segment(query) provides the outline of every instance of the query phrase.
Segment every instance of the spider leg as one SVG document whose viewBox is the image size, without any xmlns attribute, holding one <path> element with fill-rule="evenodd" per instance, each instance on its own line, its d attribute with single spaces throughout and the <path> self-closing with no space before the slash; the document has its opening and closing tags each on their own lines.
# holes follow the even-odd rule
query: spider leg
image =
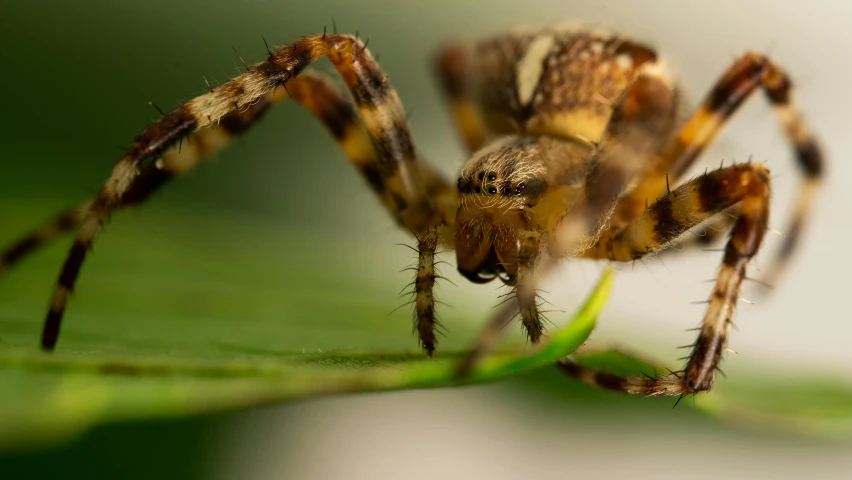
<svg viewBox="0 0 852 480">
<path fill-rule="evenodd" d="M 516 300 L 520 314 L 522 324 L 526 331 L 531 343 L 539 343 L 543 334 L 544 328 L 537 302 L 537 295 L 533 272 L 540 250 L 540 232 L 530 231 L 522 235 L 518 243 L 518 267 L 516 283 Z"/>
<path fill-rule="evenodd" d="M 678 395 L 694 393 L 710 389 L 725 346 L 748 262 L 758 251 L 766 231 L 769 214 L 770 188 L 769 171 L 762 165 L 745 163 L 718 169 L 688 182 L 660 198 L 621 232 L 614 236 L 602 238 L 596 252 L 599 257 L 622 262 L 629 262 L 665 248 L 689 229 L 734 206 L 738 206 L 737 219 L 725 248 L 722 262 L 699 333 L 683 372 L 655 379 L 630 379 L 620 383 L 612 382 L 608 388 L 617 388 L 632 393 L 644 393 L 650 395 Z M 564 371 L 587 381 L 591 378 L 589 373 L 567 361 L 562 367 Z"/>
<path fill-rule="evenodd" d="M 248 108 L 278 87 L 284 86 L 312 62 L 324 56 L 329 58 L 349 88 L 376 153 L 376 170 L 405 222 L 414 232 L 421 232 L 433 225 L 446 223 L 442 213 L 433 206 L 423 182 L 419 180 L 421 172 L 402 105 L 396 93 L 364 44 L 353 35 L 319 34 L 305 37 L 272 52 L 266 61 L 257 64 L 245 73 L 168 113 L 145 129 L 134 141 L 94 199 L 61 271 L 50 305 L 42 336 L 42 349 L 52 350 L 55 346 L 68 297 L 75 284 L 86 255 L 105 220 L 113 210 L 121 206 L 121 199 L 130 192 L 144 162 L 156 160 L 170 147 L 194 131 L 217 122 L 233 111 Z"/>
<path fill-rule="evenodd" d="M 307 72 L 288 83 L 288 90 L 293 100 L 322 121 L 346 155 L 350 163 L 356 167 L 399 225 L 419 235 L 429 230 L 431 224 L 424 227 L 418 223 L 406 206 L 406 202 L 394 183 L 383 177 L 380 160 L 368 130 L 360 118 L 356 108 L 330 78 L 317 72 Z M 456 207 L 456 190 L 437 171 L 424 161 L 418 159 L 409 162 L 414 177 L 429 199 L 431 214 L 439 217 L 441 226 L 453 226 Z"/>
<path fill-rule="evenodd" d="M 376 156 L 368 135 L 353 105 L 326 75 L 313 71 L 307 71 L 288 82 L 288 89 L 278 89 L 269 93 L 245 110 L 231 112 L 223 117 L 218 124 L 208 126 L 190 134 L 185 141 L 171 147 L 156 161 L 142 166 L 130 189 L 120 200 L 120 208 L 141 204 L 172 179 L 194 168 L 206 158 L 212 157 L 230 144 L 234 138 L 244 133 L 263 117 L 270 107 L 292 95 L 293 100 L 309 111 L 325 125 L 347 156 L 348 160 L 358 169 L 380 197 L 386 192 L 379 175 L 375 170 Z M 31 253 L 55 239 L 79 227 L 94 200 L 90 198 L 78 205 L 62 212 L 44 224 L 20 238 L 0 252 L 0 275 Z M 447 215 L 455 205 L 454 190 L 424 163 L 422 176 L 430 195 L 435 195 Z M 395 204 L 385 202 L 393 215 Z"/>
<path fill-rule="evenodd" d="M 492 350 L 501 337 L 504 327 L 519 314 L 524 328 L 530 341 L 534 343 L 540 342 L 544 332 L 544 327 L 538 305 L 537 299 L 535 269 L 537 261 L 541 252 L 541 232 L 533 231 L 526 231 L 519 236 L 517 258 L 510 259 L 518 266 L 513 278 L 514 290 L 510 297 L 500 311 L 482 330 L 473 349 L 467 354 L 458 368 L 458 375 L 462 377 L 466 376 L 483 356 Z"/>
<path fill-rule="evenodd" d="M 773 283 L 780 274 L 795 249 L 806 221 L 810 214 L 813 199 L 823 175 L 823 157 L 817 141 L 800 112 L 791 101 L 792 83 L 787 74 L 769 58 L 755 53 L 746 53 L 726 71 L 674 139 L 663 152 L 661 158 L 653 169 L 649 170 L 637 185 L 636 189 L 622 199 L 613 218 L 613 224 L 625 224 L 641 213 L 648 199 L 658 198 L 666 192 L 669 180 L 677 182 L 717 135 L 727 121 L 758 87 L 762 89 L 773 108 L 787 137 L 795 150 L 796 160 L 804 177 L 798 194 L 797 205 L 788 222 L 784 241 L 766 275 L 766 280 Z"/>
<path fill-rule="evenodd" d="M 459 368 L 459 376 L 465 377 L 496 341 L 492 338 L 514 317 L 515 308 L 529 306 L 521 294 L 533 293 L 542 280 L 554 269 L 562 258 L 580 254 L 594 245 L 619 198 L 629 183 L 644 171 L 647 163 L 640 160 L 649 158 L 658 150 L 665 132 L 670 131 L 676 110 L 676 91 L 667 79 L 660 75 L 653 63 L 642 69 L 614 106 L 612 117 L 601 142 L 591 158 L 589 168 L 583 181 L 583 190 L 576 206 L 569 210 L 546 243 L 549 255 L 537 263 L 535 271 L 527 279 L 525 287 L 518 291 L 521 304 L 508 304 L 497 313 L 484 329 L 476 346 L 462 361 Z"/>
<path fill-rule="evenodd" d="M 713 244 L 724 235 L 735 222 L 738 215 L 737 211 L 734 210 L 717 215 L 703 224 L 703 232 L 683 242 L 684 249 L 694 247 L 703 248 Z"/>
<path fill-rule="evenodd" d="M 437 343 L 436 330 L 438 326 L 438 322 L 435 316 L 435 300 L 433 291 L 437 275 L 435 267 L 436 262 L 435 255 L 439 239 L 438 228 L 431 228 L 418 238 L 418 262 L 414 285 L 415 320 L 414 329 L 417 333 L 422 349 L 431 357 L 435 350 Z"/>
<path fill-rule="evenodd" d="M 465 47 L 458 44 L 449 44 L 439 50 L 435 63 L 435 67 L 444 93 L 448 98 L 454 119 L 456 128 L 470 153 L 480 149 L 484 144 L 488 135 L 488 129 L 479 105 L 471 96 L 466 79 L 470 74 Z"/>
<path fill-rule="evenodd" d="M 680 373 L 673 373 L 667 376 L 657 378 L 651 377 L 625 377 L 602 371 L 581 364 L 571 356 L 561 359 L 556 366 L 563 372 L 581 382 L 599 388 L 631 394 L 642 394 L 650 396 L 665 395 L 680 395 Z"/>
<path fill-rule="evenodd" d="M 310 82 L 297 83 L 292 80 L 287 86 L 293 99 L 323 121 L 355 167 L 359 169 L 374 191 L 399 224 L 415 233 L 418 238 L 418 265 L 414 283 L 415 304 L 414 327 L 423 350 L 431 357 L 437 344 L 436 330 L 439 326 L 435 312 L 434 285 L 438 276 L 435 270 L 436 249 L 441 240 L 450 235 L 439 229 L 437 224 L 423 230 L 406 216 L 397 192 L 384 181 L 378 168 L 376 152 L 372 145 L 368 132 L 358 117 L 357 111 L 328 78 L 315 73 Z M 433 204 L 433 208 L 442 219 L 441 228 L 452 227 L 457 203 L 456 190 L 424 162 L 418 162 L 413 165 L 419 182 L 421 182 Z"/>
<path fill-rule="evenodd" d="M 90 199 L 75 206 L 62 211 L 47 222 L 11 243 L 0 252 L 0 277 L 16 264 L 28 255 L 49 243 L 53 240 L 77 228 L 85 217 L 85 213 L 90 209 L 92 200 Z"/>
<path fill-rule="evenodd" d="M 231 112 L 223 117 L 218 124 L 207 126 L 192 133 L 182 142 L 167 149 L 157 161 L 141 166 L 139 174 L 134 180 L 129 190 L 122 197 L 118 206 L 122 208 L 142 203 L 152 194 L 173 178 L 196 167 L 203 159 L 215 155 L 230 143 L 234 137 L 240 135 L 263 116 L 269 106 L 285 98 L 281 90 L 267 94 L 246 110 Z M 79 227 L 84 220 L 95 199 L 90 198 L 85 201 L 60 213 L 44 224 L 20 238 L 0 252 L 0 275 L 31 253 L 55 239 Z M 302 80 L 301 76 L 293 81 Z"/>
<path fill-rule="evenodd" d="M 677 245 L 672 248 L 668 248 L 658 253 L 659 255 L 664 256 L 674 255 L 683 252 L 690 252 L 698 249 L 702 249 L 706 251 L 715 251 L 716 249 L 710 247 L 716 244 L 719 239 L 723 238 L 733 225 L 738 217 L 738 212 L 735 206 L 727 211 L 718 214 L 690 231 L 690 235 L 686 238 L 682 238 L 677 241 Z"/>
<path fill-rule="evenodd" d="M 734 224 L 739 215 L 738 206 L 736 205 L 725 211 L 717 213 L 703 222 L 697 225 L 689 232 L 690 236 L 686 238 L 678 238 L 676 242 L 669 245 L 664 250 L 654 251 L 659 255 L 672 255 L 682 252 L 692 251 L 696 249 L 707 249 L 723 236 Z M 609 258 L 608 254 L 605 249 L 611 247 L 614 238 L 624 231 L 630 224 L 618 228 L 614 228 L 603 232 L 594 247 L 584 252 L 582 256 L 586 258 L 596 259 Z"/>
</svg>

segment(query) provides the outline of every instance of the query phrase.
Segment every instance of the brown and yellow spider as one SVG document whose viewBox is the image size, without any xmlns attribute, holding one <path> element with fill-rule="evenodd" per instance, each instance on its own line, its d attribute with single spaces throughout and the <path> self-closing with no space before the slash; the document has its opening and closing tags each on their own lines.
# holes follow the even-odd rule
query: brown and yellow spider
<svg viewBox="0 0 852 480">
<path fill-rule="evenodd" d="M 270 52 L 267 60 L 247 68 L 245 73 L 164 115 L 138 135 L 95 198 L 63 213 L 2 252 L 0 272 L 36 248 L 72 228 L 79 232 L 62 268 L 45 323 L 40 345 L 47 350 L 55 348 L 65 307 L 87 253 L 106 218 L 116 209 L 141 203 L 155 190 L 217 151 L 258 121 L 271 105 L 290 97 L 322 121 L 399 225 L 417 236 L 419 261 L 414 284 L 415 326 L 422 348 L 430 357 L 436 349 L 435 254 L 439 245 L 455 249 L 459 273 L 476 284 L 498 279 L 514 288 L 514 300 L 494 318 L 459 371 L 466 372 L 493 342 L 501 327 L 518 314 L 531 342 L 539 342 L 544 332 L 535 287 L 559 261 L 569 256 L 628 263 L 663 249 L 701 223 L 710 222 L 732 229 L 703 322 L 683 371 L 656 378 L 622 378 L 588 369 L 567 358 L 560 363 L 563 372 L 604 388 L 651 395 L 681 395 L 710 389 L 723 351 L 747 265 L 761 245 L 769 218 L 770 176 L 765 166 L 751 163 L 733 164 L 680 183 L 687 171 L 739 106 L 758 88 L 764 90 L 792 144 L 804 179 L 785 241 L 770 272 L 774 277 L 792 252 L 804 224 L 824 167 L 816 141 L 790 100 L 791 81 L 768 57 L 745 53 L 722 76 L 697 110 L 684 118 L 679 86 L 653 48 L 605 31 L 555 27 L 519 30 L 473 43 L 451 43 L 441 48 L 435 63 L 462 138 L 472 156 L 453 185 L 418 157 L 400 99 L 365 44 L 354 36 L 325 33 L 306 37 Z M 303 69 L 324 55 L 330 59 L 352 93 L 349 99 L 323 74 Z"/>
</svg>

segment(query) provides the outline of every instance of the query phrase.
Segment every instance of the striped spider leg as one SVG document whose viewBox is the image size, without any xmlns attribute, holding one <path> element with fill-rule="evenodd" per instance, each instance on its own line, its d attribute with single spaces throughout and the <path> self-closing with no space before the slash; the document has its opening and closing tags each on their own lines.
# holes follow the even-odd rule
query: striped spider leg
<svg viewBox="0 0 852 480">
<path fill-rule="evenodd" d="M 161 174 L 145 166 L 157 161 L 184 137 L 233 117 L 234 112 L 241 112 L 274 97 L 280 87 L 286 93 L 292 86 L 294 98 L 318 115 L 329 127 L 399 224 L 418 235 L 435 241 L 426 243 L 424 247 L 434 249 L 442 228 L 453 226 L 452 211 L 444 207 L 453 204 L 454 192 L 428 167 L 418 160 L 402 106 L 396 93 L 363 42 L 352 36 L 323 33 L 303 38 L 271 52 L 267 60 L 254 66 L 245 73 L 168 113 L 141 133 L 116 166 L 104 186 L 87 206 L 87 212 L 62 216 L 80 225 L 78 234 L 61 271 L 45 323 L 41 347 L 51 351 L 55 346 L 68 297 L 73 288 L 86 255 L 105 219 L 115 208 L 134 203 L 133 193 L 153 190 L 138 186 L 148 175 L 155 177 Z M 346 114 L 352 109 L 334 110 L 346 103 L 334 102 L 340 95 L 328 95 L 329 86 L 317 88 L 316 77 L 297 77 L 312 62 L 326 55 L 343 78 L 353 97 L 360 121 Z M 432 287 L 434 282 L 418 281 L 416 285 L 417 303 L 417 325 L 423 347 L 430 355 L 434 348 L 434 309 L 431 303 L 431 292 L 420 291 Z M 372 155 L 364 154 L 366 142 L 357 138 L 362 127 L 372 147 Z M 425 268 L 417 276 L 426 278 L 430 275 Z M 424 252 L 420 260 L 432 257 Z"/>
<path fill-rule="evenodd" d="M 195 167 L 203 160 L 216 154 L 230 143 L 234 137 L 246 131 L 257 121 L 261 119 L 270 106 L 286 97 L 285 89 L 269 93 L 261 98 L 247 109 L 228 113 L 216 124 L 201 128 L 189 135 L 177 145 L 170 146 L 157 161 L 140 166 L 140 171 L 131 188 L 120 200 L 119 208 L 134 206 L 143 202 L 173 178 Z M 80 227 L 95 199 L 90 198 L 77 205 L 61 212 L 47 222 L 19 238 L 0 252 L 0 276 L 19 263 L 22 259 L 65 234 L 73 231 Z M 303 76 L 308 76 L 313 72 L 306 72 Z"/>
<path fill-rule="evenodd" d="M 796 248 L 813 206 L 813 201 L 824 173 L 823 157 L 817 141 L 803 116 L 791 101 L 792 82 L 788 76 L 772 59 L 749 51 L 735 61 L 723 74 L 701 104 L 688 120 L 654 165 L 638 183 L 636 188 L 621 200 L 612 219 L 612 225 L 623 226 L 647 207 L 648 202 L 666 193 L 670 184 L 679 182 L 701 154 L 716 137 L 728 120 L 756 90 L 761 89 L 772 106 L 781 125 L 795 152 L 795 159 L 803 176 L 795 207 L 785 229 L 785 239 L 772 262 L 765 270 L 763 281 L 772 285 L 778 280 Z M 709 243 L 718 236 L 713 232 L 721 232 L 736 222 L 735 212 L 714 219 L 706 237 L 698 237 L 694 243 Z"/>
<path fill-rule="evenodd" d="M 596 250 L 587 252 L 587 256 L 594 258 L 596 253 L 612 261 L 631 262 L 653 252 L 661 250 L 687 231 L 718 214 L 736 206 L 736 220 L 725 248 L 723 258 L 700 330 L 683 371 L 658 378 L 627 378 L 616 381 L 614 376 L 587 369 L 568 358 L 559 363 L 561 369 L 587 383 L 600 383 L 606 388 L 650 395 L 683 395 L 711 389 L 724 349 L 748 263 L 759 249 L 765 233 L 769 216 L 770 190 L 770 173 L 763 165 L 744 163 L 721 168 L 701 175 L 664 195 L 619 233 L 602 240 Z"/>
<path fill-rule="evenodd" d="M 704 174 L 669 192 L 668 177 L 679 179 L 745 99 L 759 87 L 763 88 L 796 152 L 796 159 L 805 177 L 785 240 L 769 270 L 768 280 L 777 278 L 793 251 L 808 215 L 823 169 L 822 156 L 816 140 L 799 111 L 790 103 L 791 83 L 788 77 L 775 63 L 763 56 L 747 53 L 728 69 L 664 153 L 656 169 L 650 171 L 636 189 L 622 199 L 615 214 L 630 217 L 641 194 L 653 194 L 657 189 L 661 194 L 654 204 L 621 228 L 612 228 L 601 236 L 594 247 L 583 253 L 585 257 L 630 262 L 665 248 L 694 226 L 710 221 L 717 230 L 732 227 L 723 258 L 701 327 L 683 372 L 654 380 L 646 378 L 620 379 L 611 375 L 587 370 L 569 359 L 561 364 L 562 369 L 588 383 L 601 379 L 607 388 L 652 395 L 682 395 L 711 389 L 724 350 L 747 265 L 761 245 L 769 217 L 770 179 L 768 170 L 763 165 L 745 164 L 735 165 Z"/>
</svg>

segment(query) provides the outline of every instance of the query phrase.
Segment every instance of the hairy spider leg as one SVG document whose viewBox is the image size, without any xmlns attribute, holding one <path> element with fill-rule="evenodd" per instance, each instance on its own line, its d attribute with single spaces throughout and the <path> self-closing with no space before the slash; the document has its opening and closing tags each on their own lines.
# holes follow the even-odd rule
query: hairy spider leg
<svg viewBox="0 0 852 480">
<path fill-rule="evenodd" d="M 522 324 L 531 342 L 536 343 L 540 342 L 544 332 L 543 318 L 538 304 L 536 288 L 534 281 L 534 268 L 539 257 L 541 240 L 541 233 L 536 231 L 528 231 L 522 235 L 519 241 L 518 258 L 518 268 L 516 278 L 515 294 Z"/>
<path fill-rule="evenodd" d="M 765 274 L 764 280 L 773 284 L 782 272 L 797 245 L 813 204 L 813 200 L 823 175 L 824 161 L 818 142 L 801 113 L 791 101 L 792 82 L 787 74 L 768 57 L 749 52 L 734 62 L 720 78 L 707 96 L 663 153 L 660 160 L 645 175 L 634 190 L 620 201 L 613 218 L 613 224 L 624 225 L 642 212 L 648 201 L 655 199 L 666 193 L 670 182 L 677 183 L 716 136 L 729 119 L 745 101 L 759 88 L 763 90 L 793 147 L 796 160 L 803 176 L 795 207 L 788 222 L 783 243 Z"/>
<path fill-rule="evenodd" d="M 693 230 L 693 234 L 687 238 L 678 240 L 679 248 L 668 248 L 659 254 L 668 256 L 680 252 L 692 251 L 695 249 L 703 249 L 708 250 L 708 247 L 714 244 L 728 232 L 737 219 L 738 213 L 735 206 L 731 209 L 727 210 L 708 220 L 697 229 Z"/>
<path fill-rule="evenodd" d="M 414 284 L 414 329 L 417 333 L 421 347 L 429 356 L 433 356 L 437 343 L 436 331 L 439 326 L 435 312 L 434 285 L 438 276 L 435 269 L 437 245 L 447 236 L 446 232 L 441 232 L 438 224 L 419 232 L 417 225 L 409 223 L 393 194 L 388 194 L 388 188 L 377 169 L 376 156 L 368 135 L 354 108 L 328 78 L 321 78 L 316 74 L 316 81 L 302 83 L 288 88 L 293 99 L 309 110 L 326 124 L 353 164 L 358 168 L 389 211 L 399 224 L 415 233 L 418 238 L 418 264 Z M 415 166 L 417 176 L 441 219 L 441 227 L 453 227 L 457 198 L 456 190 L 451 186 L 427 164 L 420 162 Z"/>
<path fill-rule="evenodd" d="M 78 228 L 92 204 L 92 200 L 90 199 L 64 210 L 43 224 L 17 239 L 0 251 L 0 279 L 11 268 L 18 264 L 22 259 L 66 233 Z"/>
<path fill-rule="evenodd" d="M 247 108 L 278 87 L 284 86 L 312 62 L 327 55 L 348 86 L 375 149 L 379 174 L 407 224 L 417 233 L 442 222 L 441 213 L 432 207 L 423 182 L 418 181 L 418 163 L 404 111 L 396 93 L 364 44 L 354 36 L 323 33 L 305 37 L 272 52 L 267 60 L 257 64 L 245 73 L 171 111 L 145 129 L 136 139 L 119 162 L 94 200 L 63 266 L 51 301 L 42 336 L 42 349 L 52 350 L 55 346 L 68 297 L 73 288 L 86 255 L 103 223 L 112 211 L 121 205 L 121 198 L 130 191 L 140 171 L 140 163 L 158 158 L 171 146 L 197 129 L 213 124 L 232 111 Z"/>
<path fill-rule="evenodd" d="M 292 95 L 292 99 L 320 119 L 341 147 L 351 163 L 357 167 L 374 190 L 381 195 L 385 191 L 375 168 L 375 151 L 355 108 L 327 76 L 315 71 L 307 71 L 288 82 L 288 89 L 278 89 L 264 96 L 248 109 L 232 112 L 222 118 L 218 125 L 210 125 L 191 134 L 182 145 L 169 148 L 158 161 L 144 166 L 129 192 L 121 200 L 121 207 L 140 204 L 171 179 L 195 167 L 205 158 L 216 154 L 229 144 L 233 138 L 245 132 L 256 122 L 261 119 L 270 106 Z M 7 248 L 0 258 L 4 267 L 9 267 L 36 248 L 79 226 L 93 199 L 89 199 L 77 207 L 67 210 Z M 430 352 L 434 350 L 435 336 L 429 325 L 434 316 L 430 310 L 435 308 L 421 298 L 431 298 L 431 289 L 417 288 L 421 293 L 420 308 L 415 318 L 423 346 L 432 345 Z M 428 192 L 436 194 L 446 213 L 452 216 L 455 206 L 455 190 L 429 169 L 423 176 Z M 397 213 L 391 203 L 388 207 L 395 217 Z"/>
<path fill-rule="evenodd" d="M 286 98 L 286 94 L 283 90 L 269 93 L 245 110 L 231 112 L 223 117 L 218 123 L 204 127 L 188 135 L 180 144 L 169 147 L 157 161 L 140 166 L 140 172 L 127 193 L 123 195 L 118 206 L 122 208 L 139 204 L 146 200 L 162 186 L 178 175 L 194 168 L 205 158 L 215 155 L 230 143 L 233 138 L 241 134 L 261 118 L 271 104 Z M 34 251 L 66 233 L 74 230 L 80 226 L 94 201 L 93 197 L 58 214 L 47 222 L 17 240 L 0 252 L 0 275 Z"/>
<path fill-rule="evenodd" d="M 598 257 L 620 262 L 629 262 L 665 248 L 691 228 L 732 207 L 737 206 L 737 219 L 731 232 L 701 326 L 699 335 L 694 344 L 683 371 L 658 378 L 632 378 L 618 380 L 607 374 L 600 376 L 568 358 L 560 364 L 563 371 L 588 383 L 595 383 L 600 379 L 606 388 L 650 395 L 681 395 L 710 390 L 724 350 L 749 260 L 757 253 L 767 228 L 770 205 L 770 172 L 761 164 L 743 163 L 722 168 L 702 175 L 665 194 L 616 236 L 606 238 L 594 251 Z"/>
<path fill-rule="evenodd" d="M 434 295 L 434 288 L 436 280 L 439 276 L 436 270 L 436 252 L 439 241 L 439 233 L 437 227 L 432 227 L 418 237 L 418 259 L 414 283 L 414 298 L 415 314 L 414 329 L 418 336 L 421 348 L 431 357 L 434 353 L 437 343 L 436 331 L 440 324 L 437 319 L 435 311 L 436 301 Z"/>
<path fill-rule="evenodd" d="M 324 124 L 345 153 L 348 159 L 362 174 L 372 188 L 381 196 L 385 189 L 375 168 L 376 156 L 372 144 L 355 108 L 351 103 L 326 75 L 315 71 L 307 71 L 288 82 L 288 88 L 270 92 L 248 108 L 225 115 L 217 124 L 209 125 L 194 132 L 178 145 L 173 145 L 157 161 L 141 166 L 140 173 L 127 193 L 120 200 L 120 208 L 136 205 L 146 200 L 162 186 L 175 177 L 194 168 L 205 159 L 214 156 L 261 119 L 271 106 L 287 98 L 292 94 L 294 101 L 308 110 Z M 62 212 L 6 247 L 0 254 L 0 275 L 31 253 L 55 239 L 79 227 L 94 199 L 92 198 Z M 455 190 L 424 164 L 423 180 L 427 185 L 427 191 L 437 196 L 445 214 L 450 218 L 455 206 Z M 394 203 L 388 205 L 392 215 L 399 220 Z"/>
</svg>

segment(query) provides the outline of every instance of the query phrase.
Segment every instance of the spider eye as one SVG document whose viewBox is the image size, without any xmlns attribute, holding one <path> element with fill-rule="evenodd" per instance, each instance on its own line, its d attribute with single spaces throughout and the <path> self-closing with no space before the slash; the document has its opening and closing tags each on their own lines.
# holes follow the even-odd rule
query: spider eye
<svg viewBox="0 0 852 480">
<path fill-rule="evenodd" d="M 525 190 L 526 186 L 524 183 L 520 183 L 516 188 L 516 192 L 515 190 L 516 195 L 521 195 L 524 190 Z"/>
<path fill-rule="evenodd" d="M 491 181 L 495 181 L 497 177 L 496 173 L 494 172 L 489 172 L 488 175 L 488 180 Z"/>
<path fill-rule="evenodd" d="M 485 173 L 483 172 L 479 172 L 477 176 L 477 177 L 480 181 L 484 179 Z"/>
<path fill-rule="evenodd" d="M 495 194 L 496 194 L 497 190 L 496 187 L 492 187 L 494 186 L 490 187 L 489 186 L 488 193 L 492 195 Z"/>
</svg>

